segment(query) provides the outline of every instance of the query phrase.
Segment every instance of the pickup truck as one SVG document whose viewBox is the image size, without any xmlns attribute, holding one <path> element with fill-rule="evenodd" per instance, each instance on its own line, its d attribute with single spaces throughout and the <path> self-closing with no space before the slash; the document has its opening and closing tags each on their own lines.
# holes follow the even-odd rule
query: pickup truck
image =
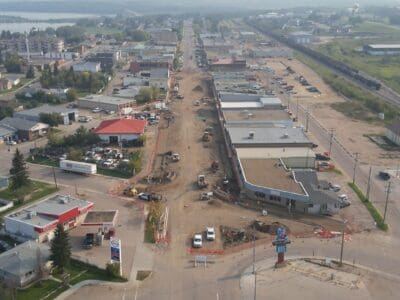
<svg viewBox="0 0 400 300">
<path fill-rule="evenodd" d="M 82 247 L 85 249 L 91 249 L 93 247 L 94 243 L 94 235 L 93 233 L 89 233 L 87 234 L 86 235 L 84 241 L 83 239 Z"/>
</svg>

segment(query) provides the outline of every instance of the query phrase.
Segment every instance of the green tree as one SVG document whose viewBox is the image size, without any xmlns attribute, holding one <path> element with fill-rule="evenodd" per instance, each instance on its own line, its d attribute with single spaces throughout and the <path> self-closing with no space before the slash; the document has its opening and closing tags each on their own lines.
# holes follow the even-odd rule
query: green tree
<svg viewBox="0 0 400 300">
<path fill-rule="evenodd" d="M 72 148 L 68 151 L 67 156 L 67 158 L 70 160 L 77 161 L 81 161 L 83 156 L 82 150 L 80 149 Z"/>
<path fill-rule="evenodd" d="M 149 87 L 144 87 L 140 89 L 138 94 L 136 97 L 137 102 L 140 104 L 146 103 L 150 101 L 152 98 L 152 89 Z"/>
<path fill-rule="evenodd" d="M 21 72 L 22 64 L 21 60 L 17 54 L 7 54 L 6 57 L 4 64 L 5 68 L 6 68 L 7 72 L 12 73 L 19 73 Z"/>
<path fill-rule="evenodd" d="M 152 99 L 158 99 L 160 95 L 160 89 L 158 87 L 154 86 L 151 87 L 152 95 Z"/>
<path fill-rule="evenodd" d="M 31 65 L 30 65 L 26 74 L 26 78 L 31 79 L 35 78 L 35 71 L 33 66 Z"/>
<path fill-rule="evenodd" d="M 60 124 L 63 124 L 64 120 L 62 116 L 58 113 L 40 113 L 39 118 L 40 116 L 40 121 L 47 124 L 52 127 L 56 127 Z"/>
<path fill-rule="evenodd" d="M 74 101 L 78 98 L 77 91 L 73 88 L 71 88 L 67 91 L 66 96 L 68 101 Z"/>
<path fill-rule="evenodd" d="M 50 252 L 51 252 L 50 259 L 52 261 L 53 265 L 59 273 L 63 273 L 65 268 L 69 263 L 71 255 L 71 247 L 68 232 L 65 231 L 62 224 L 58 224 L 56 229 L 54 238 L 51 243 Z"/>
<path fill-rule="evenodd" d="M 10 169 L 11 179 L 11 187 L 15 190 L 23 186 L 29 185 L 30 181 L 28 175 L 28 170 L 22 152 L 21 154 L 18 148 L 17 148 L 14 155 L 12 162 L 12 168 Z"/>
</svg>

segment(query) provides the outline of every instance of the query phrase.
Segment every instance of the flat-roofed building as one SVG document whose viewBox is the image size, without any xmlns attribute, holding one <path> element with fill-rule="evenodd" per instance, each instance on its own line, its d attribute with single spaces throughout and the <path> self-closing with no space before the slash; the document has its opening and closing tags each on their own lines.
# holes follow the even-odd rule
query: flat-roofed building
<svg viewBox="0 0 400 300">
<path fill-rule="evenodd" d="M 246 147 L 248 148 L 253 147 L 310 147 L 314 144 L 306 137 L 302 128 L 280 128 L 246 127 L 248 128 L 228 126 L 226 128 L 229 134 L 230 142 L 235 148 Z"/>
<path fill-rule="evenodd" d="M 78 99 L 77 102 L 79 108 L 83 108 L 90 109 L 99 108 L 106 111 L 112 111 L 117 112 L 126 107 L 133 107 L 136 103 L 133 93 L 131 98 L 121 97 L 117 97 L 102 95 L 89 95 Z"/>
<path fill-rule="evenodd" d="M 288 112 L 284 110 L 254 109 L 222 109 L 222 114 L 225 124 L 229 126 L 230 125 L 238 127 L 247 127 L 251 126 L 256 127 L 260 126 L 269 127 L 293 127 L 293 121 L 290 116 Z"/>
<path fill-rule="evenodd" d="M 385 55 L 400 55 L 400 44 L 370 44 L 364 46 L 363 49 L 367 54 L 380 56 Z"/>
<path fill-rule="evenodd" d="M 54 230 L 58 224 L 62 224 L 66 230 L 76 227 L 84 218 L 87 212 L 95 205 L 91 202 L 66 195 L 57 194 L 32 205 L 23 208 L 4 217 L 4 224 L 6 233 L 19 238 L 29 240 L 37 240 L 38 242 L 42 242 L 50 240 L 54 237 Z"/>
</svg>

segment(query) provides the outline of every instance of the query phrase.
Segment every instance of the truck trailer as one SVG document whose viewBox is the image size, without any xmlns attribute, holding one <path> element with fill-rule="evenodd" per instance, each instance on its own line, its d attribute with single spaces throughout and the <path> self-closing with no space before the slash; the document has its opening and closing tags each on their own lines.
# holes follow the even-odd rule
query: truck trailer
<svg viewBox="0 0 400 300">
<path fill-rule="evenodd" d="M 95 174 L 96 174 L 97 170 L 97 168 L 96 164 L 87 163 L 75 161 L 67 160 L 60 160 L 60 165 L 59 163 L 60 169 L 61 169 L 67 172 L 71 172 L 88 175 Z"/>
</svg>

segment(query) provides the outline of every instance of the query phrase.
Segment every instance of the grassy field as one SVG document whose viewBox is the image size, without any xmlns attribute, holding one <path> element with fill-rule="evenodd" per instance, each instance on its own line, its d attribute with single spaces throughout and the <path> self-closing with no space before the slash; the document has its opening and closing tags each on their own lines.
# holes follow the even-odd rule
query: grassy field
<svg viewBox="0 0 400 300">
<path fill-rule="evenodd" d="M 30 287 L 26 289 L 21 290 L 17 290 L 17 295 L 16 300 L 20 300 L 43 299 L 45 296 L 51 293 L 51 295 L 45 299 L 54 299 L 60 294 L 64 291 L 68 289 L 67 287 L 63 287 L 60 283 L 53 280 L 45 280 L 40 283 L 37 283 Z"/>
<path fill-rule="evenodd" d="M 9 188 L 0 191 L 0 198 L 7 200 L 14 201 L 14 207 L 8 210 L 1 213 L 0 215 L 8 214 L 8 212 L 28 203 L 35 201 L 50 194 L 54 193 L 59 190 L 53 185 L 37 181 L 32 180 L 30 185 L 21 188 L 16 190 L 15 191 Z M 20 198 L 24 197 L 24 201 L 19 201 L 19 197 Z"/>
<path fill-rule="evenodd" d="M 363 31 L 377 34 L 377 38 L 347 39 L 337 39 L 329 43 L 319 46 L 317 50 L 331 57 L 349 65 L 379 79 L 394 90 L 400 93 L 400 55 L 394 56 L 372 56 L 356 50 L 357 49 L 361 49 L 365 44 L 376 43 L 392 43 L 397 40 L 400 40 L 400 29 L 394 28 L 384 24 L 366 22 L 358 26 L 358 29 Z"/>
<path fill-rule="evenodd" d="M 397 108 L 387 103 L 378 97 L 358 87 L 334 73 L 328 68 L 307 56 L 297 53 L 296 58 L 307 65 L 322 77 L 324 81 L 328 84 L 337 92 L 347 98 L 354 101 L 339 102 L 332 105 L 333 108 L 352 118 L 369 122 L 383 123 L 378 117 L 378 113 L 383 112 L 385 113 L 385 122 L 389 123 L 394 120 L 398 119 L 400 116 L 400 110 Z"/>
</svg>

